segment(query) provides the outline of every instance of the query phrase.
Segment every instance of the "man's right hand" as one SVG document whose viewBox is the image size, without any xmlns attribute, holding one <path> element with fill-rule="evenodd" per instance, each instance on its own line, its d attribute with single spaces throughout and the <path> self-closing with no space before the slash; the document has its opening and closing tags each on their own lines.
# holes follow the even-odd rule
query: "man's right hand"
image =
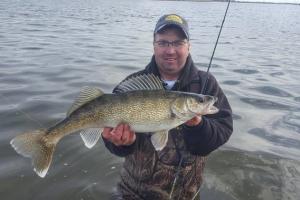
<svg viewBox="0 0 300 200">
<path fill-rule="evenodd" d="M 134 143 L 136 139 L 136 135 L 134 131 L 131 130 L 129 125 L 127 124 L 118 124 L 117 127 L 113 128 L 106 127 L 104 128 L 102 133 L 102 137 L 113 143 L 114 145 L 119 146 L 123 145 L 127 146 L 132 144 Z"/>
</svg>

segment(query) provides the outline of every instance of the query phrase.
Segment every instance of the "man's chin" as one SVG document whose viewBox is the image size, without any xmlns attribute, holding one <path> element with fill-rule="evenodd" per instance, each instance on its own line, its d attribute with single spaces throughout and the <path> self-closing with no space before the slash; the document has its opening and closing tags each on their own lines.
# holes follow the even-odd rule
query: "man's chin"
<svg viewBox="0 0 300 200">
<path fill-rule="evenodd" d="M 164 64 L 164 68 L 167 70 L 174 70 L 178 68 L 177 64 L 173 62 L 172 63 L 168 62 Z"/>
</svg>

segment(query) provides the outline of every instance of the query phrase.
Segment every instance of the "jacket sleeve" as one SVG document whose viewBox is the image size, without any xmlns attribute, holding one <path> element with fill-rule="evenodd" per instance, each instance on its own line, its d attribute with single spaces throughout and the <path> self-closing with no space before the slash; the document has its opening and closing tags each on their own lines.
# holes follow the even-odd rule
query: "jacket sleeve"
<svg viewBox="0 0 300 200">
<path fill-rule="evenodd" d="M 102 138 L 107 149 L 112 153 L 118 156 L 123 157 L 124 157 L 134 152 L 135 146 L 136 141 L 132 144 L 128 146 L 117 146 L 113 144 L 113 143 L 102 137 Z"/>
<path fill-rule="evenodd" d="M 202 120 L 199 125 L 192 127 L 187 126 L 183 124 L 183 133 L 185 142 L 188 149 L 191 153 L 203 156 L 207 155 L 222 145 L 227 142 L 232 133 L 233 129 L 232 111 L 228 101 L 225 95 L 222 90 L 219 86 L 215 78 L 211 74 L 207 86 L 208 86 L 206 94 L 218 97 L 218 101 L 214 105 L 219 109 L 219 113 L 208 115 L 202 116 Z"/>
</svg>

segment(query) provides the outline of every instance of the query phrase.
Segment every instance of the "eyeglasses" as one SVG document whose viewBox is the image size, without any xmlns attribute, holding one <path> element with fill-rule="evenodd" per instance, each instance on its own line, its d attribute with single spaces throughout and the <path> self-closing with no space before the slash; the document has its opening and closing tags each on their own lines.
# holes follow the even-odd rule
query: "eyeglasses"
<svg viewBox="0 0 300 200">
<path fill-rule="evenodd" d="M 176 40 L 171 42 L 164 40 L 158 40 L 160 41 L 155 41 L 154 44 L 161 48 L 165 48 L 171 46 L 175 48 L 180 48 L 184 46 L 187 42 L 188 41 L 182 40 Z"/>
</svg>

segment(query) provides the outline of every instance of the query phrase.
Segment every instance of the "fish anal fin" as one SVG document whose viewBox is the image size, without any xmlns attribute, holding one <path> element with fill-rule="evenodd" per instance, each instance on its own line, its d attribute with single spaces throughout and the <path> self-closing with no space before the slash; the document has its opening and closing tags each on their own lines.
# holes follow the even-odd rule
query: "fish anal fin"
<svg viewBox="0 0 300 200">
<path fill-rule="evenodd" d="M 151 141 L 156 151 L 160 151 L 161 150 L 166 146 L 168 139 L 168 130 L 162 130 L 164 131 L 155 132 L 151 137 Z"/>
<path fill-rule="evenodd" d="M 80 92 L 79 96 L 75 99 L 75 101 L 67 113 L 67 116 L 71 116 L 69 115 L 71 114 L 80 107 L 90 101 L 104 94 L 99 88 L 93 87 L 83 87 L 81 91 Z"/>
<path fill-rule="evenodd" d="M 86 147 L 91 148 L 96 144 L 101 135 L 102 131 L 103 130 L 99 128 L 95 129 L 97 128 L 90 128 L 92 129 L 87 129 L 80 132 L 81 137 L 83 140 Z"/>
</svg>

